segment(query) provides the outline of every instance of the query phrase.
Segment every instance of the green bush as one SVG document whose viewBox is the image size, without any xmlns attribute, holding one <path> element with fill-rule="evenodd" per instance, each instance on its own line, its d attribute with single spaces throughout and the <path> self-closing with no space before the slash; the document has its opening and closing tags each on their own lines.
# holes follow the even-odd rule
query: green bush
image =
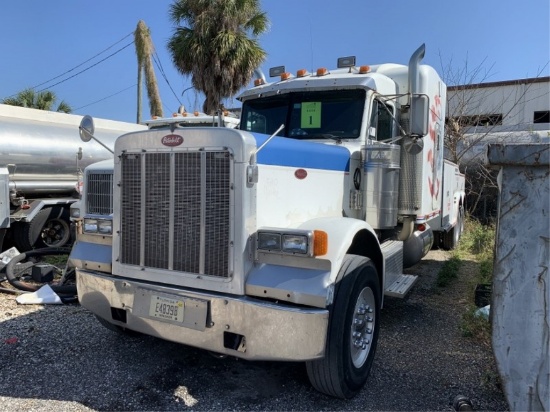
<svg viewBox="0 0 550 412">
<path fill-rule="evenodd" d="M 486 256 L 492 256 L 494 247 L 495 237 L 495 229 L 494 225 L 482 225 L 479 221 L 472 219 L 467 219 L 465 227 L 466 228 L 459 244 L 459 253 Z"/>
<path fill-rule="evenodd" d="M 452 280 L 458 277 L 459 269 L 460 271 L 461 261 L 459 257 L 454 254 L 451 258 L 444 263 L 440 271 L 439 271 L 436 283 L 438 287 L 444 287 L 448 285 Z"/>
<path fill-rule="evenodd" d="M 491 325 L 487 319 L 477 313 L 478 308 L 473 305 L 471 305 L 467 311 L 463 315 L 460 324 L 460 329 L 462 333 L 462 336 L 466 337 L 473 338 L 485 345 L 490 346 L 491 344 Z"/>
<path fill-rule="evenodd" d="M 468 281 L 471 290 L 474 291 L 477 284 L 492 284 L 494 248 L 496 231 L 494 225 L 485 225 L 474 219 L 468 218 L 465 224 L 465 231 L 460 241 L 459 246 L 453 253 L 453 257 L 457 257 L 459 261 L 459 267 L 465 261 L 473 262 L 476 268 L 474 275 Z M 460 326 L 463 336 L 472 338 L 486 345 L 490 345 L 491 335 L 491 325 L 487 319 L 479 315 L 478 310 L 474 303 L 475 294 L 472 292 L 471 300 L 468 304 L 468 310 L 464 313 Z"/>
</svg>

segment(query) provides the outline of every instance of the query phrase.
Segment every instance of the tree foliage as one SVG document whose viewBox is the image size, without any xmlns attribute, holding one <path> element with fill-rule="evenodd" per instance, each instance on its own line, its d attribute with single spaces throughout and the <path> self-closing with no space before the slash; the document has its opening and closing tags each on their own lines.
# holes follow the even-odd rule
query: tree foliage
<svg viewBox="0 0 550 412">
<path fill-rule="evenodd" d="M 150 113 L 151 117 L 157 116 L 162 117 L 163 115 L 162 104 L 153 65 L 152 56 L 154 52 L 154 47 L 150 35 L 150 31 L 142 19 L 140 20 L 134 33 L 134 40 L 136 51 L 138 66 L 138 94 L 137 117 L 137 122 L 140 123 L 141 119 L 141 90 L 143 79 L 142 73 L 145 75 L 145 81 L 149 102 Z"/>
<path fill-rule="evenodd" d="M 182 74 L 191 76 L 192 85 L 195 89 L 204 93 L 206 98 L 202 111 L 210 114 L 219 109 L 222 99 L 229 97 L 236 93 L 250 81 L 254 72 L 265 59 L 267 53 L 260 47 L 257 37 L 268 30 L 269 22 L 265 13 L 261 11 L 258 0 L 176 0 L 170 7 L 170 17 L 176 28 L 168 43 L 168 48 L 172 56 L 173 63 Z"/>
<path fill-rule="evenodd" d="M 56 106 L 57 97 L 54 91 L 47 90 L 36 92 L 33 88 L 28 88 L 16 94 L 14 97 L 9 97 L 2 100 L 3 104 L 36 109 L 49 111 L 53 111 L 67 113 L 71 113 L 72 109 L 70 105 L 64 101 L 62 101 Z"/>
</svg>

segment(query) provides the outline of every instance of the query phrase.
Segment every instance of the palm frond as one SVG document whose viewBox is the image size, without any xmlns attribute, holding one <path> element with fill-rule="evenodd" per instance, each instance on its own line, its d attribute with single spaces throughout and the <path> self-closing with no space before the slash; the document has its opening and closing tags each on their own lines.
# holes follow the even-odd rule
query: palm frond
<svg viewBox="0 0 550 412">
<path fill-rule="evenodd" d="M 15 97 L 11 97 L 3 99 L 2 102 L 4 104 L 29 108 L 33 108 L 41 110 L 52 111 L 57 99 L 56 93 L 50 90 L 45 90 L 38 92 L 31 88 L 27 88 L 18 93 Z M 69 114 L 72 110 L 70 106 L 63 100 L 57 107 L 56 111 L 61 111 Z"/>
<path fill-rule="evenodd" d="M 176 0 L 170 7 L 170 18 L 176 27 L 167 44 L 174 64 L 180 73 L 190 76 L 195 89 L 205 94 L 206 98 L 203 110 L 209 113 L 218 109 L 221 100 L 233 95 L 250 81 L 254 71 L 265 59 L 266 53 L 255 38 L 269 29 L 269 22 L 266 13 L 262 12 L 258 0 Z"/>
</svg>

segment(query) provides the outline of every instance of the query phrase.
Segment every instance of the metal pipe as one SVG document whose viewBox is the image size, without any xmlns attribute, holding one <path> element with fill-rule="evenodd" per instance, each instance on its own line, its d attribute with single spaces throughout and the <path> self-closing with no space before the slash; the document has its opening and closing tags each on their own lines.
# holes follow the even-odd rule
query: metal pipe
<svg viewBox="0 0 550 412">
<path fill-rule="evenodd" d="M 45 176 L 45 179 L 51 178 L 53 180 L 38 180 L 30 181 L 26 180 L 22 181 L 16 180 L 10 180 L 9 185 L 10 190 L 25 195 L 40 194 L 67 193 L 69 194 L 76 191 L 76 185 L 78 181 L 76 174 L 73 180 L 67 181 L 54 181 L 57 177 L 54 175 L 50 176 Z"/>
<path fill-rule="evenodd" d="M 260 68 L 256 68 L 254 71 L 256 78 L 261 79 L 265 82 L 266 80 L 266 78 L 264 74 Z"/>
<path fill-rule="evenodd" d="M 422 44 L 412 55 L 409 62 L 409 74 L 408 78 L 409 96 L 410 100 L 413 94 L 417 93 L 418 86 L 419 80 L 419 69 L 420 61 L 424 58 L 425 54 L 425 44 Z"/>
<path fill-rule="evenodd" d="M 407 240 L 412 234 L 414 231 L 414 226 L 415 218 L 411 216 L 405 216 L 403 219 L 403 223 L 401 231 L 399 232 L 397 236 L 398 240 L 403 241 Z"/>
<path fill-rule="evenodd" d="M 409 136 L 412 135 L 412 125 L 414 117 L 413 112 L 413 108 L 412 99 L 414 94 L 417 94 L 419 82 L 419 68 L 420 62 L 423 58 L 425 54 L 425 44 L 422 44 L 412 55 L 409 62 L 408 84 L 409 92 L 409 128 L 408 132 Z"/>
</svg>

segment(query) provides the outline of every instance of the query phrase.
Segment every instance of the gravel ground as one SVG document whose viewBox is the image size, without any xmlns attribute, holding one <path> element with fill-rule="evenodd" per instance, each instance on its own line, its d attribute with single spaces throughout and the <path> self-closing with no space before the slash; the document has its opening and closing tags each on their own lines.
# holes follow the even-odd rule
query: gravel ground
<svg viewBox="0 0 550 412">
<path fill-rule="evenodd" d="M 217 359 L 202 351 L 146 336 L 128 336 L 109 331 L 100 325 L 93 315 L 78 305 L 18 305 L 13 294 L 0 293 L 0 400 L 1 409 L 13 411 L 122 411 L 252 410 L 409 411 L 452 411 L 452 400 L 459 394 L 469 397 L 475 410 L 503 411 L 509 409 L 498 382 L 496 368 L 491 349 L 460 335 L 459 323 L 467 301 L 465 283 L 457 281 L 442 290 L 434 287 L 437 272 L 447 257 L 446 252 L 434 250 L 420 263 L 407 272 L 420 275 L 420 280 L 405 300 L 386 298 L 381 317 L 381 330 L 375 362 L 366 387 L 353 400 L 345 401 L 324 396 L 310 387 L 303 363 L 251 362 L 229 358 Z"/>
</svg>

